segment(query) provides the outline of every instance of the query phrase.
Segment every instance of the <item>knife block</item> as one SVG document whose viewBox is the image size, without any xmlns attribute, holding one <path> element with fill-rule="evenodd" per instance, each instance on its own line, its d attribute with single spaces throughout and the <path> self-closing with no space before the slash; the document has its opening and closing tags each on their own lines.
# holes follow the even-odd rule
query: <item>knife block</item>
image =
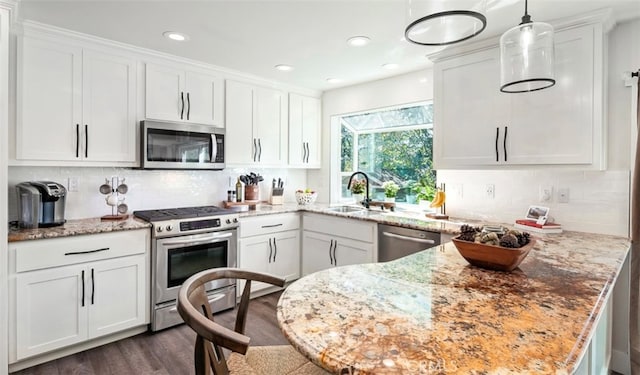
<svg viewBox="0 0 640 375">
<path fill-rule="evenodd" d="M 271 195 L 269 201 L 270 205 L 280 205 L 284 204 L 283 193 L 283 189 L 281 188 L 272 188 Z"/>
</svg>

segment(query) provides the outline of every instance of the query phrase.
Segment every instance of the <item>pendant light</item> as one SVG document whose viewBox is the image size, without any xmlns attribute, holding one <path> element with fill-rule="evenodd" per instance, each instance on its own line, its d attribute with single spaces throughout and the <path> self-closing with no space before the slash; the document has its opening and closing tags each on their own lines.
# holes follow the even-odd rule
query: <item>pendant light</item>
<svg viewBox="0 0 640 375">
<path fill-rule="evenodd" d="M 500 38 L 501 84 L 500 91 L 507 93 L 520 93 L 541 90 L 555 85 L 554 60 L 554 31 L 552 26 L 546 23 L 538 22 L 532 22 L 530 16 L 527 12 L 527 0 L 525 0 L 525 10 L 521 23 L 505 32 Z"/>
<path fill-rule="evenodd" d="M 413 43 L 428 46 L 442 46 L 452 44 L 466 40 L 479 34 L 486 28 L 486 0 L 407 0 L 406 16 L 408 25 L 405 30 L 405 39 Z"/>
</svg>

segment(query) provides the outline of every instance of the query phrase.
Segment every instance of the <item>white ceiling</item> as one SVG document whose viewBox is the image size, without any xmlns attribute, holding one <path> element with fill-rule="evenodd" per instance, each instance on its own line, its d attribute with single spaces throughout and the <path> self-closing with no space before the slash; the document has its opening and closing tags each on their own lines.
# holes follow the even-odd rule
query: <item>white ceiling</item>
<svg viewBox="0 0 640 375">
<path fill-rule="evenodd" d="M 406 6 L 404 0 L 291 0 L 285 1 L 265 0 L 205 1 L 53 1 L 21 0 L 18 12 L 19 17 L 189 58 L 297 86 L 320 90 L 326 90 L 427 68 L 431 65 L 425 55 L 437 50 L 403 41 Z M 603 8 L 612 8 L 617 21 L 640 17 L 640 0 L 531 0 L 529 4 L 529 11 L 534 21 L 548 21 Z M 509 28 L 519 23 L 524 7 L 524 0 L 488 0 L 487 29 L 471 41 L 499 35 Z M 372 39 L 366 47 L 351 47 L 346 44 L 348 37 L 364 34 Z M 190 41 L 178 43 L 162 37 L 164 31 L 178 31 L 190 35 Z M 273 68 L 278 64 L 294 65 L 294 70 L 284 73 Z M 387 63 L 395 63 L 400 66 L 394 70 L 387 70 L 381 66 Z M 338 84 L 327 83 L 326 78 L 339 78 L 343 81 Z"/>
</svg>

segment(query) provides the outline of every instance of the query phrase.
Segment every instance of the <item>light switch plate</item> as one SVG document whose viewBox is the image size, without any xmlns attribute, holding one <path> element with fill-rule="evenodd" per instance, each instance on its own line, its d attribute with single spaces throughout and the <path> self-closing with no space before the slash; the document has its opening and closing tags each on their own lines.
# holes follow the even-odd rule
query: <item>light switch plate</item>
<svg viewBox="0 0 640 375">
<path fill-rule="evenodd" d="M 561 188 L 559 189 L 558 190 L 558 202 L 561 203 L 569 203 L 570 193 L 569 188 Z"/>
</svg>

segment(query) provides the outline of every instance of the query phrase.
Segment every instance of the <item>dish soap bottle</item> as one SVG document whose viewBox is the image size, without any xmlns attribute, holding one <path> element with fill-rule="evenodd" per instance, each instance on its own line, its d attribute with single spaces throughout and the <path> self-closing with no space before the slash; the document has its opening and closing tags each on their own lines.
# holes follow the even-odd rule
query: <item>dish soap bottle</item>
<svg viewBox="0 0 640 375">
<path fill-rule="evenodd" d="M 236 202 L 242 202 L 242 184 L 239 177 L 238 176 L 237 182 L 235 186 L 236 200 Z"/>
</svg>

